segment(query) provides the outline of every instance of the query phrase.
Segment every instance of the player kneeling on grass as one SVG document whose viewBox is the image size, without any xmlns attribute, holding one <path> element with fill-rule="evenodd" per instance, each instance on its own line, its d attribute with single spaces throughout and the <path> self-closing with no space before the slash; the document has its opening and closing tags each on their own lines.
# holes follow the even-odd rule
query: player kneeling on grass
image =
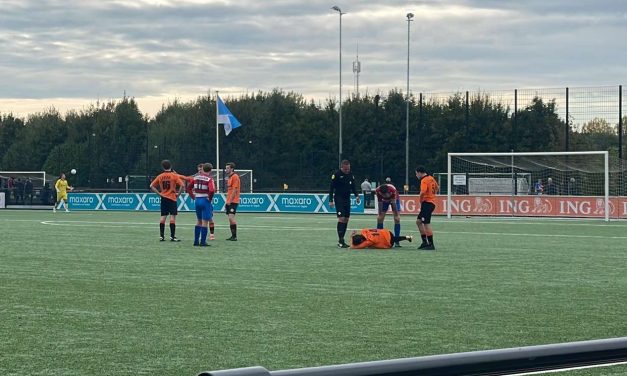
<svg viewBox="0 0 627 376">
<path fill-rule="evenodd" d="M 383 249 L 389 249 L 396 243 L 400 241 L 406 240 L 410 242 L 413 240 L 412 236 L 394 236 L 391 231 L 383 229 L 363 229 L 358 233 L 354 230 L 351 235 L 351 248 L 356 249 L 372 248 Z"/>
</svg>

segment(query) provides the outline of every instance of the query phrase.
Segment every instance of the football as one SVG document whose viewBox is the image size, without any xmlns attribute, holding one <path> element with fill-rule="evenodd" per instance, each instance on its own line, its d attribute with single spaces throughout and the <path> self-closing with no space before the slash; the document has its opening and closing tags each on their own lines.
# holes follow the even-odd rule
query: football
<svg viewBox="0 0 627 376">
<path fill-rule="evenodd" d="M 77 170 L 75 169 L 71 169 L 70 173 L 71 171 L 71 174 L 75 175 L 73 174 L 76 174 Z"/>
</svg>

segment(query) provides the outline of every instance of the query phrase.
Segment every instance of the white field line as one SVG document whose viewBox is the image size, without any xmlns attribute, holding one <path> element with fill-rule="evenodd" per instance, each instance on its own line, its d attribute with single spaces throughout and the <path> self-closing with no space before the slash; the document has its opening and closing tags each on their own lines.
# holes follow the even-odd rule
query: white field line
<svg viewBox="0 0 627 376">
<path fill-rule="evenodd" d="M 627 364 L 627 362 L 617 362 L 615 363 L 601 364 L 586 366 L 558 369 L 542 371 L 538 371 L 523 373 L 512 374 L 508 376 L 517 376 L 534 375 L 538 375 L 550 373 L 556 373 L 574 370 L 587 369 L 593 368 L 608 367 L 619 365 L 623 365 Z"/>
<path fill-rule="evenodd" d="M 459 231 L 438 231 L 439 234 L 449 234 L 472 235 L 485 236 L 483 235 L 500 236 L 542 237 L 569 238 L 613 239 L 627 239 L 627 236 L 613 236 L 591 235 L 561 234 L 516 233 L 496 232 L 481 232 Z M 40 223 L 44 225 L 61 226 L 86 227 L 108 227 L 112 228 L 129 227 L 134 227 L 155 226 L 156 222 L 115 222 L 93 221 L 41 221 Z M 281 226 L 280 229 L 284 230 L 307 231 L 331 231 L 333 229 L 316 227 L 288 226 Z M 244 225 L 238 224 L 238 227 L 245 229 L 277 229 L 277 226 L 267 225 Z M 196 224 L 177 224 L 177 226 L 184 227 L 191 227 Z M 227 228 L 226 224 L 221 225 L 215 224 L 219 228 Z M 351 230 L 359 230 L 357 229 L 348 229 Z"/>
</svg>

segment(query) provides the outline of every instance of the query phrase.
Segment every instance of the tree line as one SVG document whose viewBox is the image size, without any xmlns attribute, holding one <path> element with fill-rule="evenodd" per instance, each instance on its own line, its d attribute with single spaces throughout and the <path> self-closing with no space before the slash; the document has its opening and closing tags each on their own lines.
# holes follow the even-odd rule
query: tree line
<svg viewBox="0 0 627 376">
<path fill-rule="evenodd" d="M 152 118 L 142 114 L 133 98 L 122 99 L 63 114 L 54 109 L 30 115 L 26 120 L 7 113 L 0 115 L 0 171 L 45 171 L 53 176 L 73 168 L 80 172 L 70 179 L 76 187 L 119 188 L 118 176 L 137 176 L 145 188 L 145 175 L 153 176 L 159 172 L 161 159 L 170 159 L 179 173 L 192 174 L 198 162 L 215 162 L 216 130 L 215 98 L 204 96 L 188 102 L 175 101 L 166 105 Z M 443 101 L 427 100 L 411 96 L 409 102 L 409 143 L 410 185 L 416 185 L 412 169 L 420 163 L 433 172 L 446 172 L 447 152 L 565 151 L 567 133 L 569 150 L 609 150 L 616 153 L 618 143 L 616 127 L 603 119 L 595 119 L 577 129 L 567 129 L 566 123 L 558 117 L 555 100 L 547 101 L 536 96 L 528 106 L 515 111 L 485 94 L 477 94 L 467 99 L 461 93 L 452 95 Z M 220 126 L 220 164 L 233 161 L 239 169 L 254 169 L 255 191 L 278 191 L 287 183 L 290 191 L 325 191 L 331 174 L 338 166 L 339 115 L 337 102 L 331 99 L 321 103 L 306 100 L 299 94 L 277 90 L 224 99 L 228 107 L 243 125 L 226 137 Z M 388 176 L 401 187 L 405 179 L 406 98 L 402 92 L 395 90 L 383 97 L 370 95 L 349 98 L 342 103 L 343 159 L 349 159 L 357 179 L 369 178 L 380 183 Z"/>
</svg>

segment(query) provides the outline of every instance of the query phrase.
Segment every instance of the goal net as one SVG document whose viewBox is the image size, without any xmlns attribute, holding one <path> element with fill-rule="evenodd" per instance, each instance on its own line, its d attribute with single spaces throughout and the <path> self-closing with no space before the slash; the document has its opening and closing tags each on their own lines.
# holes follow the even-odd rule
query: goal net
<svg viewBox="0 0 627 376">
<path fill-rule="evenodd" d="M 235 173 L 239 175 L 241 184 L 240 191 L 242 193 L 253 193 L 253 185 L 254 181 L 253 176 L 253 170 L 247 169 L 236 169 Z M 224 170 L 219 170 L 219 179 L 217 175 L 218 171 L 213 169 L 212 175 L 215 180 L 216 184 L 216 189 L 220 192 L 225 193 L 227 189 L 227 181 L 228 177 L 225 175 Z"/>
<path fill-rule="evenodd" d="M 9 184 L 14 184 L 18 182 L 23 183 L 30 179 L 34 189 L 41 189 L 45 185 L 46 181 L 46 172 L 42 171 L 0 171 L 0 184 L 3 188 L 7 188 Z"/>
<path fill-rule="evenodd" d="M 128 175 L 127 183 L 128 181 L 127 190 L 132 191 L 142 191 L 149 190 L 150 182 L 153 177 L 142 175 Z M 240 170 L 236 169 L 235 171 L 240 177 L 241 193 L 253 193 L 253 170 L 248 170 L 244 169 Z M 221 192 L 226 192 L 226 181 L 223 179 L 224 175 L 224 171 L 219 172 L 221 180 L 217 179 L 217 171 L 213 170 L 211 174 L 216 184 L 216 188 Z"/>
<path fill-rule="evenodd" d="M 499 196 L 511 199 L 509 203 L 503 204 L 502 199 L 499 204 L 508 215 L 549 216 L 557 209 L 555 204 L 564 206 L 563 202 L 557 202 L 549 196 L 567 197 L 586 196 L 602 199 L 594 203 L 599 207 L 596 214 L 609 220 L 610 194 L 619 195 L 622 190 L 621 183 L 623 175 L 621 160 L 617 158 L 611 163 L 607 151 L 591 151 L 583 152 L 457 153 L 448 153 L 447 191 L 447 216 L 465 214 L 456 210 L 451 196 L 458 195 L 474 196 L 474 202 L 482 202 L 481 196 Z M 516 205 L 523 200 L 520 196 L 544 196 L 532 202 L 539 207 L 520 213 Z"/>
</svg>

